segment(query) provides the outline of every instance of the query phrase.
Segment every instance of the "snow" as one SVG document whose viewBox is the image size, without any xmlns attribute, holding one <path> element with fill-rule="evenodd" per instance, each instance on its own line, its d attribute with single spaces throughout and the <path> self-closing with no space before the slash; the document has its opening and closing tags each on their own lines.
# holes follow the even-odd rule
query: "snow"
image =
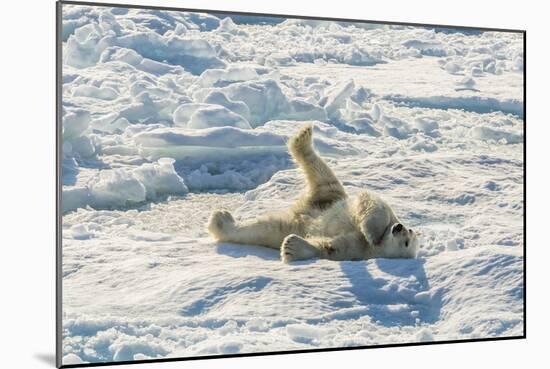
<svg viewBox="0 0 550 369">
<path fill-rule="evenodd" d="M 256 79 L 258 75 L 255 69 L 251 67 L 239 66 L 233 67 L 231 66 L 226 69 L 209 69 L 203 72 L 197 82 L 203 87 L 210 87 L 218 85 L 225 85 L 237 82 L 248 81 L 246 80 Z"/>
<path fill-rule="evenodd" d="M 187 127 L 195 129 L 229 126 L 245 129 L 250 129 L 251 127 L 247 120 L 237 114 L 222 106 L 211 106 L 197 109 L 190 118 Z"/>
<path fill-rule="evenodd" d="M 79 364 L 86 363 L 82 361 L 79 356 L 76 355 L 71 353 L 72 354 L 64 355 L 62 361 L 64 365 Z"/>
<path fill-rule="evenodd" d="M 62 211 L 63 263 L 63 358 L 64 364 L 175 357 L 512 336 L 523 334 L 523 142 L 523 46 L 521 34 L 490 32 L 464 34 L 451 30 L 308 20 L 286 20 L 232 15 L 63 5 Z M 391 204 L 404 223 L 421 232 L 422 246 L 417 259 L 332 262 L 321 259 L 282 265 L 278 251 L 251 245 L 216 244 L 204 229 L 211 211 L 224 208 L 241 221 L 289 207 L 304 188 L 302 176 L 287 154 L 286 141 L 304 124 L 314 124 L 314 145 L 340 179 L 351 196 L 367 188 L 380 194 Z"/>
<path fill-rule="evenodd" d="M 250 81 L 235 83 L 220 89 L 230 99 L 236 101 L 241 101 L 245 103 L 250 111 L 250 124 L 254 127 L 261 125 L 270 120 L 276 119 L 289 112 L 290 108 L 289 102 L 280 85 L 275 79 L 265 79 L 261 81 Z"/>
<path fill-rule="evenodd" d="M 189 129 L 173 128 L 159 128 L 155 129 L 135 135 L 135 141 L 140 144 L 164 147 L 171 145 L 186 146 L 200 146 L 227 147 L 231 148 L 241 146 L 281 146 L 285 144 L 282 136 L 265 130 L 244 131 L 234 127 L 224 127 L 214 128 L 197 131 Z"/>
<path fill-rule="evenodd" d="M 63 137 L 69 139 L 81 136 L 84 131 L 88 128 L 90 121 L 90 113 L 82 110 L 79 110 L 63 115 Z"/>
<path fill-rule="evenodd" d="M 250 111 L 247 105 L 241 101 L 232 101 L 222 92 L 217 91 L 213 91 L 204 98 L 204 103 L 220 105 L 228 109 L 244 118 L 248 120 L 250 117 Z"/>
<path fill-rule="evenodd" d="M 69 211 L 89 205 L 95 208 L 123 207 L 142 203 L 146 200 L 154 200 L 163 195 L 175 195 L 187 193 L 188 190 L 182 178 L 175 172 L 173 164 L 174 160 L 170 158 L 161 158 L 156 162 L 143 164 L 132 169 L 126 168 L 105 169 L 99 171 L 83 186 L 63 186 L 63 211 Z"/>
<path fill-rule="evenodd" d="M 325 109 L 330 117 L 334 116 L 342 105 L 346 100 L 353 93 L 355 86 L 354 80 L 350 80 L 340 86 L 336 86 L 332 91 L 329 91 L 326 97 Z"/>
<path fill-rule="evenodd" d="M 158 34 L 156 29 L 136 30 L 130 26 L 131 33 L 121 25 L 115 16 L 104 10 L 98 19 L 76 29 L 73 34 L 67 38 L 64 56 L 64 63 L 77 68 L 83 68 L 91 66 L 98 62 L 103 51 L 110 47 L 116 46 L 133 50 L 145 58 L 160 62 L 168 62 L 172 64 L 182 66 L 196 74 L 200 74 L 206 69 L 226 66 L 224 62 L 217 58 L 215 50 L 206 40 L 194 38 L 184 38 L 174 33 Z"/>
<path fill-rule="evenodd" d="M 523 134 L 519 133 L 512 132 L 502 129 L 496 129 L 489 127 L 478 127 L 473 127 L 471 132 L 472 136 L 478 139 L 487 141 L 489 140 L 493 140 L 497 141 L 504 140 L 504 142 L 512 144 L 523 142 Z"/>
<path fill-rule="evenodd" d="M 117 95 L 116 91 L 111 88 L 100 88 L 93 86 L 80 85 L 73 90 L 73 96 L 80 96 L 96 98 L 100 99 L 111 100 L 116 99 Z"/>
</svg>

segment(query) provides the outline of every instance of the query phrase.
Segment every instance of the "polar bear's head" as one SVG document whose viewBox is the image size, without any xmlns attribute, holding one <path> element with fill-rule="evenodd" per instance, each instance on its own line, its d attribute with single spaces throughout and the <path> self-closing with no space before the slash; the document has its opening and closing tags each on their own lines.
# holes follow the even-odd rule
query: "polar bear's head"
<svg viewBox="0 0 550 369">
<path fill-rule="evenodd" d="M 402 223 L 396 223 L 389 227 L 382 240 L 382 245 L 381 256 L 388 258 L 415 258 L 419 248 L 418 234 L 410 228 L 407 229 Z"/>
</svg>

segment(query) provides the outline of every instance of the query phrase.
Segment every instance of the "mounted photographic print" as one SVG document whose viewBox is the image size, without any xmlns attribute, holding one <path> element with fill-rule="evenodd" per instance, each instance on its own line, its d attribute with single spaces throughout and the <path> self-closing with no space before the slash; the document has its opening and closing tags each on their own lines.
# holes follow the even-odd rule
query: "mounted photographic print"
<svg viewBox="0 0 550 369">
<path fill-rule="evenodd" d="M 57 3 L 57 130 L 58 134 L 57 343 L 58 366 L 69 367 L 123 362 L 130 363 L 519 338 L 525 338 L 525 31 L 230 12 L 65 1 Z"/>
</svg>

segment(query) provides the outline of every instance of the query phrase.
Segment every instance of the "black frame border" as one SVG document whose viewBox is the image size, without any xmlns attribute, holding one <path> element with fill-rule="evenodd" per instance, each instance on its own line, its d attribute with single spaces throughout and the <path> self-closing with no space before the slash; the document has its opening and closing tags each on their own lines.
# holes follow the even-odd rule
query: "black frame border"
<svg viewBox="0 0 550 369">
<path fill-rule="evenodd" d="M 56 310 L 56 368 L 73 368 L 170 362 L 277 355 L 345 351 L 397 347 L 406 347 L 496 341 L 527 339 L 526 270 L 526 242 L 527 238 L 526 217 L 527 150 L 527 117 L 526 113 L 527 99 L 526 89 L 527 63 L 527 30 L 514 29 L 436 24 L 372 20 L 279 14 L 187 8 L 146 5 L 137 5 L 117 3 L 103 3 L 83 1 L 56 0 L 56 73 L 56 115 L 55 119 L 56 135 Z M 63 354 L 62 349 L 63 332 L 62 319 L 63 315 L 62 304 L 62 195 L 61 174 L 62 146 L 62 124 L 61 120 L 62 98 L 62 5 L 77 5 L 99 7 L 114 7 L 136 9 L 175 11 L 187 11 L 203 13 L 221 13 L 230 15 L 257 16 L 281 18 L 347 22 L 438 28 L 450 28 L 463 30 L 519 33 L 523 34 L 523 55 L 524 59 L 523 74 L 523 224 L 523 335 L 500 337 L 476 338 L 472 339 L 383 344 L 364 346 L 326 348 L 278 351 L 182 357 L 140 360 L 100 362 L 62 365 Z"/>
</svg>

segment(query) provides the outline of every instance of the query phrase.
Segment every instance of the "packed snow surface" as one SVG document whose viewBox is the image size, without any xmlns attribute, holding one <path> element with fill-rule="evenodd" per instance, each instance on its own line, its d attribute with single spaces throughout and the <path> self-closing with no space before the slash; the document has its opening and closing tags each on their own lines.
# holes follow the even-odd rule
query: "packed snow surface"
<svg viewBox="0 0 550 369">
<path fill-rule="evenodd" d="M 62 143 L 63 351 L 65 364 L 354 346 L 522 335 L 523 331 L 523 186 L 524 182 L 523 39 L 520 33 L 473 32 L 415 27 L 195 13 L 63 5 Z M 320 260 L 282 264 L 277 251 L 250 245 L 216 244 L 204 229 L 210 212 L 224 207 L 242 220 L 289 207 L 304 188 L 302 176 L 287 154 L 286 142 L 302 125 L 314 123 L 314 145 L 336 173 L 351 196 L 367 189 L 380 193 L 392 206 L 404 223 L 422 232 L 422 247 L 417 259 L 332 262 Z"/>
</svg>

